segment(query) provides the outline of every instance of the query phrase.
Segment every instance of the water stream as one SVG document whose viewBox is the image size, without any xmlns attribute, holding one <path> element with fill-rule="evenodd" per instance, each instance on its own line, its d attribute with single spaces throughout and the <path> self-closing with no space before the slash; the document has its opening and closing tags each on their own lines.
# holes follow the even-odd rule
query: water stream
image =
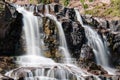
<svg viewBox="0 0 120 80">
<path fill-rule="evenodd" d="M 45 5 L 45 17 L 48 17 L 53 20 L 56 24 L 57 30 L 58 28 L 59 39 L 60 45 L 59 46 L 59 50 L 63 50 L 61 51 L 62 53 L 63 56 L 64 54 L 64 59 L 60 62 L 63 62 L 69 64 L 72 62 L 71 59 L 71 57 L 68 49 L 66 40 L 64 32 L 61 24 L 54 15 L 49 14 L 49 5 Z"/>
<path fill-rule="evenodd" d="M 65 58 L 62 62 L 67 63 L 71 63 L 71 57 L 68 49 L 66 40 L 65 36 L 61 23 L 57 20 L 55 16 L 50 14 L 47 14 L 44 16 L 48 17 L 54 21 L 55 21 L 56 25 L 57 29 L 58 28 L 59 37 L 60 41 L 59 39 L 60 43 L 59 49 L 62 50 L 63 53 L 61 54 L 63 54 Z"/>
<path fill-rule="evenodd" d="M 107 51 L 108 49 L 106 45 L 106 43 L 105 45 L 101 38 L 99 34 L 98 34 L 96 30 L 95 32 L 95 30 L 91 28 L 91 26 L 83 24 L 83 22 L 80 14 L 78 10 L 76 8 L 75 10 L 77 18 L 77 19 L 81 24 L 84 28 L 85 30 L 85 34 L 87 38 L 88 42 L 88 44 L 91 48 L 92 46 L 93 51 L 95 55 L 95 57 L 97 64 L 102 66 L 109 74 L 114 74 L 114 70 L 110 67 L 109 58 L 108 52 L 110 51 Z"/>
<path fill-rule="evenodd" d="M 48 59 L 49 61 L 49 63 L 53 63 L 55 62 L 51 59 L 45 58 L 42 53 L 41 47 L 41 43 L 43 43 L 40 37 L 41 36 L 40 33 L 40 26 L 38 25 L 42 23 L 38 23 L 38 19 L 37 17 L 33 15 L 33 12 L 25 10 L 23 7 L 17 7 L 17 9 L 21 14 L 22 12 L 23 18 L 23 24 L 24 22 L 23 29 L 23 34 L 24 32 L 23 36 L 25 37 L 25 42 L 26 54 L 23 56 L 18 57 L 16 62 L 23 66 L 34 66 L 36 65 L 37 67 L 37 64 L 47 64 Z M 39 62 L 40 61 L 42 62 Z"/>
<path fill-rule="evenodd" d="M 26 73 L 28 75 L 24 76 L 24 80 L 69 80 L 77 77 L 77 80 L 81 80 L 80 79 L 84 80 L 84 77 L 82 76 L 90 75 L 85 71 L 71 64 L 68 64 L 70 60 L 71 58 L 68 50 L 66 41 L 63 29 L 62 28 L 61 23 L 57 21 L 56 17 L 52 15 L 48 14 L 44 15 L 47 17 L 48 17 L 56 22 L 56 25 L 59 31 L 60 45 L 59 49 L 63 50 L 63 54 L 65 57 L 66 58 L 69 58 L 69 60 L 67 59 L 66 60 L 64 63 L 67 63 L 65 64 L 55 63 L 52 59 L 44 57 L 42 54 L 42 48 L 39 46 L 41 46 L 40 31 L 39 32 L 38 18 L 35 16 L 33 14 L 30 10 L 30 12 L 25 10 L 23 7 L 20 7 L 16 9 L 21 13 L 22 13 L 23 17 L 23 24 L 24 22 L 23 30 L 25 38 L 25 40 L 26 46 L 25 44 L 26 50 L 26 54 L 23 56 L 18 57 L 16 63 L 19 64 L 20 64 L 21 68 L 17 68 L 19 69 L 14 72 L 14 70 L 7 73 L 5 74 L 8 76 L 12 77 L 13 72 L 15 74 L 13 77 L 15 80 L 20 74 L 20 72 Z M 36 68 L 34 70 L 30 70 L 34 67 Z M 72 75 L 73 75 L 73 77 L 69 76 Z M 79 69 L 79 73 L 78 71 Z"/>
</svg>

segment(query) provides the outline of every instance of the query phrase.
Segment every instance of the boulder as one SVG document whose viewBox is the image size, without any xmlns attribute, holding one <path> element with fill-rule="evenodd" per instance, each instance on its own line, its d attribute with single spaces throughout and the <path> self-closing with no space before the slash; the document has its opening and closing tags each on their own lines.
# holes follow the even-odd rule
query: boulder
<svg viewBox="0 0 120 80">
<path fill-rule="evenodd" d="M 92 48 L 87 45 L 84 44 L 81 49 L 80 60 L 83 60 L 84 62 L 93 61 L 95 60 L 95 56 L 93 52 Z"/>
<path fill-rule="evenodd" d="M 0 67 L 0 73 L 3 74 L 10 70 L 15 68 L 16 66 L 14 62 L 13 63 L 14 57 L 0 57 L 0 64 L 1 62 Z"/>
</svg>

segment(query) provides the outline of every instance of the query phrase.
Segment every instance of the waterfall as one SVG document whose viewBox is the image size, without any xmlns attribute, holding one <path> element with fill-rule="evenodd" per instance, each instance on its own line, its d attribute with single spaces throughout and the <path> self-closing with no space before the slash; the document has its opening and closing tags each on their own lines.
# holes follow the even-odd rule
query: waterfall
<svg viewBox="0 0 120 80">
<path fill-rule="evenodd" d="M 23 20 L 24 24 L 23 29 L 25 35 L 26 45 L 27 50 L 25 51 L 27 51 L 27 55 L 41 55 L 40 43 L 39 39 L 40 40 L 39 28 L 38 21 L 37 17 L 32 15 L 34 14 L 31 12 L 29 12 L 25 10 L 22 8 L 18 8 L 18 11 L 23 14 Z"/>
<path fill-rule="evenodd" d="M 71 57 L 68 49 L 66 40 L 64 32 L 61 24 L 54 15 L 48 14 L 44 15 L 47 17 L 48 17 L 54 21 L 55 21 L 56 25 L 57 29 L 58 28 L 59 37 L 60 41 L 59 39 L 60 43 L 59 49 L 62 50 L 64 57 L 65 55 L 65 60 L 61 62 L 67 63 L 71 63 Z"/>
<path fill-rule="evenodd" d="M 38 25 L 42 23 L 42 22 L 43 21 L 39 21 L 40 23 L 39 22 L 38 24 L 38 18 L 32 14 L 34 13 L 29 11 L 28 11 L 24 9 L 25 8 L 18 6 L 20 7 L 17 7 L 18 12 L 22 14 L 23 16 L 23 25 L 24 23 L 23 28 L 23 33 L 24 33 L 23 35 L 25 39 L 25 44 L 26 54 L 23 56 L 18 57 L 16 62 L 22 66 L 37 66 L 41 64 L 53 64 L 54 62 L 52 59 L 46 58 L 41 54 L 43 53 L 41 49 L 41 45 L 43 42 L 41 38 L 40 39 L 41 34 L 40 36 L 40 30 L 39 32 L 40 26 Z M 49 63 L 47 62 L 48 60 L 49 62 Z"/>
<path fill-rule="evenodd" d="M 32 10 L 30 12 L 26 10 L 22 7 L 18 7 L 20 8 L 17 8 L 18 12 L 22 14 L 23 16 L 23 25 L 24 23 L 23 29 L 25 40 L 24 38 L 26 45 L 25 43 L 26 50 L 26 54 L 23 56 L 18 57 L 16 63 L 20 64 L 21 67 L 18 68 L 6 73 L 6 76 L 10 76 L 9 77 L 14 79 L 17 80 L 22 76 L 23 79 L 20 80 L 87 80 L 85 79 L 88 75 L 89 76 L 93 77 L 93 79 L 100 79 L 98 78 L 97 78 L 93 75 L 82 69 L 78 67 L 73 64 L 69 64 L 71 63 L 71 56 L 70 56 L 66 41 L 65 36 L 61 23 L 57 20 L 55 16 L 53 15 L 48 14 L 49 12 L 48 10 L 45 16 L 45 17 L 49 17 L 51 19 L 55 22 L 58 29 L 59 37 L 60 44 L 59 49 L 62 50 L 64 56 L 66 60 L 67 61 L 62 61 L 67 64 L 59 63 L 55 63 L 52 59 L 48 58 L 47 58 L 42 55 L 43 51 L 41 47 L 44 44 L 42 40 L 40 31 L 39 31 L 42 26 L 42 21 L 39 21 L 41 23 L 38 23 L 38 19 L 35 15 L 34 17 Z M 46 8 L 48 8 L 47 6 Z M 41 20 L 40 18 L 39 20 Z M 43 33 L 42 34 L 43 36 Z"/>
<path fill-rule="evenodd" d="M 92 26 L 86 25 L 84 25 L 81 17 L 79 11 L 75 9 L 76 14 L 77 18 L 77 19 L 81 24 L 83 26 L 85 30 L 85 34 L 87 38 L 88 42 L 88 44 L 91 48 L 92 46 L 93 51 L 95 55 L 95 57 L 97 64 L 102 66 L 106 71 L 108 71 L 109 74 L 114 74 L 114 70 L 110 68 L 109 58 L 108 53 L 107 49 L 108 51 L 108 49 L 106 45 L 106 43 L 105 45 L 101 38 L 99 34 L 94 30 L 90 27 Z"/>
<path fill-rule="evenodd" d="M 57 29 L 58 29 L 59 37 L 60 41 L 59 39 L 60 43 L 59 50 L 62 50 L 62 54 L 63 54 L 65 58 L 62 60 L 62 62 L 67 63 L 71 63 L 71 57 L 68 49 L 66 40 L 64 32 L 61 24 L 54 15 L 49 14 L 49 5 L 47 5 L 49 4 L 45 5 L 45 16 L 48 17 L 54 21 L 55 21 Z"/>
<path fill-rule="evenodd" d="M 49 5 L 47 3 L 45 6 L 45 13 L 48 14 L 49 14 Z"/>
</svg>

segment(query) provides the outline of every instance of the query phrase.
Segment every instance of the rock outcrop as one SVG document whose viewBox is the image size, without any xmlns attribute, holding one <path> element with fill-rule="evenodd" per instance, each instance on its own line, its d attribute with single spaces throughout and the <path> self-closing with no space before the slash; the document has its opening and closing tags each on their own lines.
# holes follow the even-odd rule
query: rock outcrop
<svg viewBox="0 0 120 80">
<path fill-rule="evenodd" d="M 15 14 L 18 16 L 14 19 L 11 20 L 13 21 L 9 21 L 3 20 L 6 18 L 1 18 L 1 23 L 2 21 L 1 25 L 1 29 L 0 27 L 1 32 L 0 35 L 1 35 L 0 40 L 0 53 L 1 51 L 0 55 L 8 55 L 6 56 L 11 55 L 15 55 L 16 50 L 19 49 L 20 49 L 21 45 L 20 47 L 20 40 L 22 32 L 22 24 L 23 26 L 22 21 L 22 15 L 19 13 Z"/>
</svg>

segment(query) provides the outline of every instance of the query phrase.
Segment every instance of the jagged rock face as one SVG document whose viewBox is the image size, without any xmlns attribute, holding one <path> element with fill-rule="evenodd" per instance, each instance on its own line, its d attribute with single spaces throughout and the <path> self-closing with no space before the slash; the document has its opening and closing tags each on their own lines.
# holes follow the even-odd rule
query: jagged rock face
<svg viewBox="0 0 120 80">
<path fill-rule="evenodd" d="M 75 22 L 70 20 L 66 20 L 62 22 L 62 24 L 65 34 L 68 46 L 69 50 L 70 50 L 71 54 L 73 57 L 78 59 L 80 54 L 80 51 L 82 46 L 85 42 L 85 35 L 84 28 L 78 23 L 80 22 Z"/>
<path fill-rule="evenodd" d="M 77 19 L 74 8 L 63 8 L 62 10 L 60 9 L 59 13 L 56 14 L 58 15 L 56 15 L 58 19 L 61 18 L 70 19 L 72 21 L 76 21 Z"/>
<path fill-rule="evenodd" d="M 91 48 L 87 45 L 83 45 L 81 49 L 80 60 L 84 61 L 83 62 L 83 63 L 87 63 L 92 62 L 96 59 L 95 58 L 92 48 Z"/>
<path fill-rule="evenodd" d="M 110 33 L 109 32 L 107 36 L 108 40 L 111 53 L 111 56 L 112 54 L 113 58 L 112 57 L 114 65 L 119 65 L 120 63 L 120 58 L 119 60 L 120 54 L 119 55 L 120 51 L 120 33 L 118 34 Z"/>
<path fill-rule="evenodd" d="M 119 32 L 120 30 L 119 31 L 120 27 L 120 20 L 116 20 L 118 21 L 111 21 L 110 24 L 111 30 L 116 31 L 114 32 Z"/>
<path fill-rule="evenodd" d="M 4 36 L 1 36 L 0 41 L 0 50 L 1 54 L 0 55 L 8 55 L 6 56 L 11 55 L 15 55 L 16 50 L 20 48 L 20 41 L 22 30 L 22 24 L 23 26 L 22 21 L 22 15 L 19 13 L 17 13 L 17 18 L 16 18 L 9 22 L 5 22 L 4 19 L 3 20 L 4 23 L 0 23 L 2 24 L 6 23 L 6 25 L 3 25 L 1 29 L 1 35 L 2 35 Z"/>
<path fill-rule="evenodd" d="M 95 56 L 91 47 L 85 44 L 84 44 L 81 49 L 81 54 L 80 55 L 79 62 L 78 62 L 80 67 L 88 69 L 87 70 L 87 71 L 92 73 L 96 75 L 107 74 L 107 72 L 100 66 L 95 63 Z"/>
<path fill-rule="evenodd" d="M 48 49 L 46 54 L 50 54 L 51 55 L 47 57 L 57 58 L 56 53 L 58 50 L 58 44 L 59 46 L 58 42 L 59 44 L 58 40 L 59 42 L 58 38 L 59 40 L 58 36 L 57 29 L 55 22 L 47 17 L 44 17 L 43 22 L 43 30 L 45 34 L 44 40 L 45 44 L 45 45 L 47 48 Z"/>
<path fill-rule="evenodd" d="M 58 13 L 57 13 L 56 17 L 57 15 L 58 21 L 59 19 L 62 23 L 62 25 L 65 35 L 67 44 L 70 52 L 72 56 L 73 57 L 78 59 L 80 54 L 80 51 L 82 46 L 86 41 L 84 29 L 81 25 L 77 20 L 76 14 L 74 8 L 65 8 L 62 10 Z"/>
<path fill-rule="evenodd" d="M 83 16 L 82 14 L 82 17 L 83 23 L 91 26 L 94 28 L 98 28 L 100 24 L 98 21 L 91 16 Z"/>
<path fill-rule="evenodd" d="M 120 21 L 113 21 L 111 22 L 112 26 L 110 26 L 114 29 L 112 31 L 114 32 L 111 32 L 111 37 L 112 35 L 111 39 L 112 37 L 111 42 L 111 44 L 113 51 L 117 52 L 119 55 L 120 51 Z M 109 41 L 110 41 L 110 40 L 109 39 Z"/>
<path fill-rule="evenodd" d="M 120 69 L 119 65 L 120 67 L 120 58 L 119 60 L 120 54 L 119 55 L 120 51 L 120 32 L 119 34 L 120 30 L 119 29 L 120 23 L 119 19 L 118 21 L 110 21 L 94 17 L 88 16 L 82 16 L 84 24 L 91 25 L 93 29 L 94 28 L 97 32 L 98 30 L 98 32 L 100 35 L 102 39 L 104 37 L 101 35 L 105 35 L 106 37 L 107 43 L 108 49 L 109 47 L 110 53 L 111 63 L 113 63 L 113 65 Z M 83 66 L 86 65 L 85 63 Z"/>
<path fill-rule="evenodd" d="M 120 34 L 116 34 L 114 37 L 113 42 L 113 47 L 114 51 L 118 52 L 119 54 L 120 52 Z"/>
<path fill-rule="evenodd" d="M 14 57 L 0 57 L 0 64 L 1 62 L 0 67 L 0 73 L 3 74 L 4 74 L 8 71 L 12 69 L 16 68 L 16 66 L 13 61 L 14 59 Z M 0 78 L 1 78 L 1 77 L 0 76 Z"/>
</svg>

